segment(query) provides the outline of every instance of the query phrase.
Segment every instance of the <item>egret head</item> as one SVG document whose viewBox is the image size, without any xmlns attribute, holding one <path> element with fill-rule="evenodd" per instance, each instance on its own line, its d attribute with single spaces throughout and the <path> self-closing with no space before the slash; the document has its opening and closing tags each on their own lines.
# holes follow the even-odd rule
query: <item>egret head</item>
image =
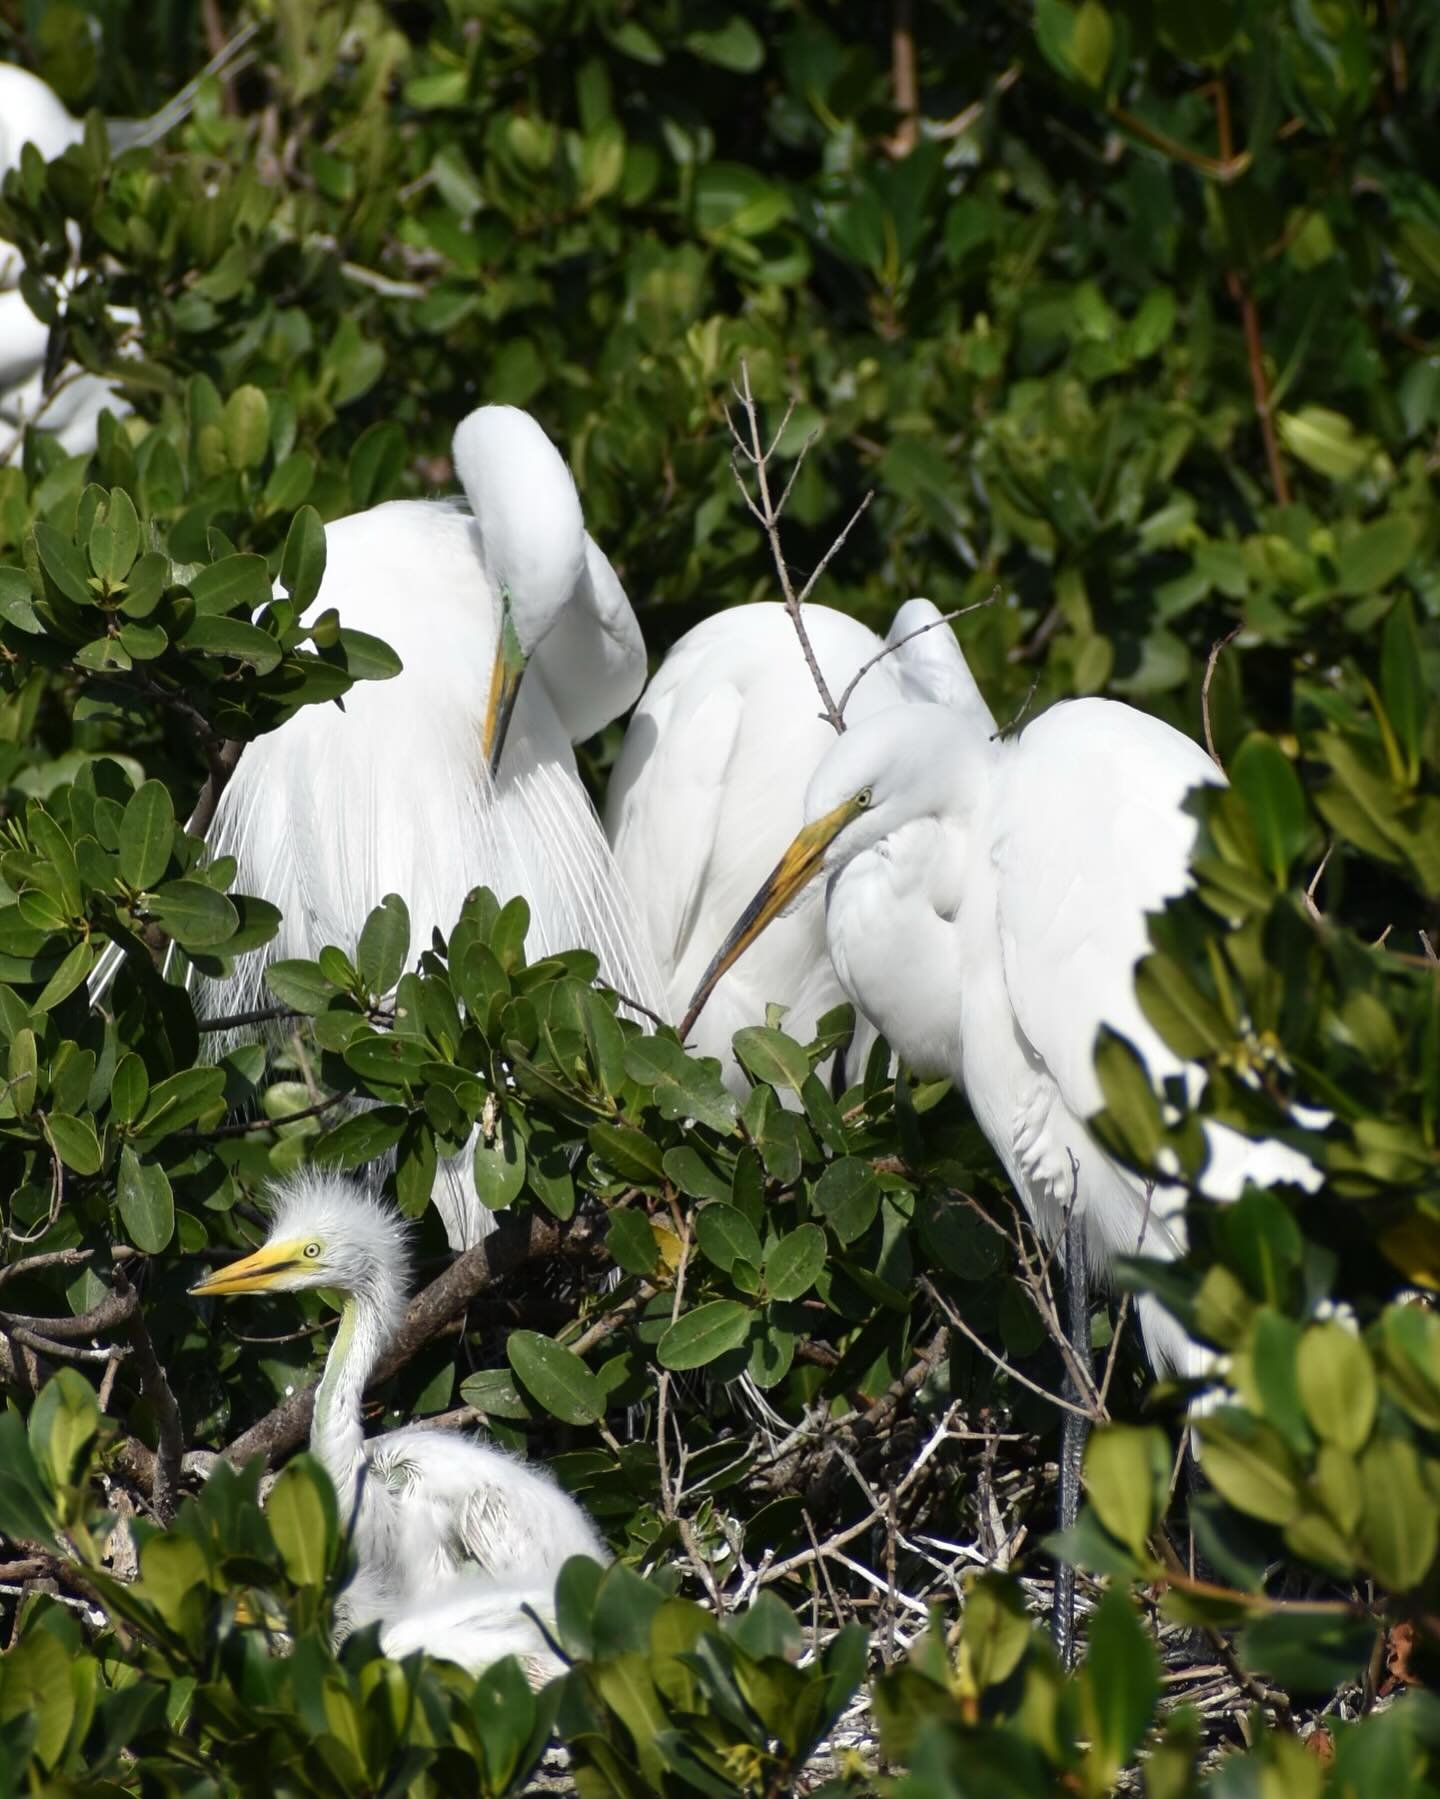
<svg viewBox="0 0 1440 1799">
<path fill-rule="evenodd" d="M 967 735 L 947 707 L 916 703 L 888 708 L 852 726 L 831 747 L 813 775 L 806 795 L 804 824 L 729 933 L 698 986 L 679 1030 L 684 1038 L 719 980 L 773 919 L 787 909 L 821 870 L 836 870 L 908 822 L 945 811 L 956 797 L 957 758 L 968 745 Z"/>
<path fill-rule="evenodd" d="M 210 1273 L 190 1291 L 206 1297 L 326 1288 L 376 1302 L 405 1291 L 409 1261 L 406 1226 L 397 1213 L 345 1178 L 307 1171 L 290 1178 L 274 1196 L 272 1223 L 265 1242 L 252 1254 Z"/>
<path fill-rule="evenodd" d="M 462 420 L 453 437 L 453 460 L 474 516 L 486 570 L 500 600 L 497 638 L 481 744 L 493 777 L 498 770 L 506 733 L 529 658 L 559 618 L 586 566 L 585 536 L 578 494 L 567 465 L 539 424 L 525 411 L 504 404 L 481 407 Z"/>
</svg>

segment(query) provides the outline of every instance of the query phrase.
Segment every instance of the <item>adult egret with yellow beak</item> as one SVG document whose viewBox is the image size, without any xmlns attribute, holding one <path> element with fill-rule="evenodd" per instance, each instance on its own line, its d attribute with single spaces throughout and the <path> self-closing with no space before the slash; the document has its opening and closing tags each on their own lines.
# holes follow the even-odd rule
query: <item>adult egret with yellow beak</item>
<svg viewBox="0 0 1440 1799">
<path fill-rule="evenodd" d="M 1009 741 L 976 731 L 952 710 L 924 703 L 878 713 L 837 740 L 810 783 L 801 827 L 726 936 L 693 997 L 692 1018 L 723 974 L 810 883 L 823 880 L 827 947 L 840 984 L 913 1069 L 960 1084 L 1034 1226 L 1048 1243 L 1066 1233 L 1070 1330 L 1088 1356 L 1088 1312 L 1080 1276 L 1125 1254 L 1172 1258 L 1184 1251 L 1184 1186 L 1148 1183 L 1106 1153 L 1086 1123 L 1104 1104 L 1093 1053 L 1102 1024 L 1134 1043 L 1156 1082 L 1179 1075 L 1197 1096 L 1204 1071 L 1179 1059 L 1143 1013 L 1135 994 L 1135 963 L 1150 950 L 1146 915 L 1186 889 L 1197 821 L 1183 806 L 1191 789 L 1225 779 L 1199 746 L 1167 725 L 1121 703 L 1085 698 L 1055 706 Z M 1198 1188 L 1216 1201 L 1239 1198 L 1247 1183 L 1319 1186 L 1319 1171 L 1298 1148 L 1277 1140 L 1253 1141 L 1221 1123 L 1205 1121 L 1208 1160 Z M 1137 1309 L 1144 1342 L 1156 1367 L 1199 1376 L 1206 1360 L 1169 1313 L 1146 1294 Z M 1068 1411 L 1062 1454 L 1062 1522 L 1084 1441 Z"/>
<path fill-rule="evenodd" d="M 368 913 L 392 892 L 409 907 L 415 955 L 453 927 L 466 895 L 478 885 L 529 901 L 531 957 L 579 946 L 597 953 L 602 977 L 625 995 L 653 1005 L 657 983 L 634 923 L 634 911 L 581 781 L 572 747 L 634 702 L 645 680 L 645 650 L 638 624 L 609 562 L 584 530 L 578 494 L 565 462 L 534 418 L 511 406 L 486 406 L 466 417 L 454 435 L 454 460 L 465 501 L 393 501 L 326 526 L 327 566 L 312 612 L 335 606 L 343 623 L 380 637 L 397 651 L 404 669 L 391 680 L 357 683 L 340 706 L 310 706 L 246 749 L 219 805 L 209 839 L 212 854 L 237 859 L 236 887 L 276 904 L 284 921 L 270 946 L 239 961 L 230 979 L 204 984 L 198 1002 L 211 1017 L 246 1012 L 264 1000 L 263 970 L 273 958 L 314 958 L 326 944 L 353 949 Z M 466 1154 L 442 1167 L 435 1197 L 454 1247 L 469 1247 L 489 1228 Z"/>
</svg>

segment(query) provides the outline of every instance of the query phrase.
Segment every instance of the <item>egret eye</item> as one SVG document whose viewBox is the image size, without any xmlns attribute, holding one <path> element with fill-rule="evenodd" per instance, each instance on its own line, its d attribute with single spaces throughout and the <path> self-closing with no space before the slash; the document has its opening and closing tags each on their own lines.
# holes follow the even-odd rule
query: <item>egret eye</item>
<svg viewBox="0 0 1440 1799">
<path fill-rule="evenodd" d="M 321 1245 L 317 1242 L 311 1242 L 304 1247 L 303 1254 L 308 1259 L 315 1259 L 321 1254 Z"/>
<path fill-rule="evenodd" d="M 869 807 L 873 798 L 873 789 L 867 785 L 856 795 L 854 803 L 861 810 Z"/>
</svg>

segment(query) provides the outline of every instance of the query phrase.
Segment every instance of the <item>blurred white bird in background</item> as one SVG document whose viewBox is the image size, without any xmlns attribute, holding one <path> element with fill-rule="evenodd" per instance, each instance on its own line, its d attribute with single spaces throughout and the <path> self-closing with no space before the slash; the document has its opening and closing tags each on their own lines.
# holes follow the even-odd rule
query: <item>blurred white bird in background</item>
<svg viewBox="0 0 1440 1799">
<path fill-rule="evenodd" d="M 312 614 L 336 606 L 343 623 L 382 638 L 400 655 L 404 670 L 392 680 L 356 683 L 340 706 L 310 706 L 245 750 L 218 808 L 209 840 L 212 854 L 237 858 L 236 890 L 266 898 L 284 914 L 279 935 L 265 950 L 240 959 L 230 980 L 203 983 L 198 1002 L 211 1018 L 250 1010 L 264 997 L 264 967 L 277 958 L 313 958 L 327 943 L 352 948 L 369 913 L 388 893 L 400 894 L 410 911 L 414 957 L 455 924 L 467 893 L 485 884 L 503 900 L 522 894 L 531 906 L 530 956 L 583 946 L 599 955 L 603 980 L 647 1007 L 656 1004 L 658 984 L 622 881 L 577 770 L 573 747 L 634 702 L 647 667 L 639 626 L 609 562 L 584 530 L 578 495 L 566 464 L 534 418 L 511 406 L 487 406 L 469 415 L 455 431 L 453 459 L 468 501 L 394 501 L 326 526 L 327 564 Z M 442 1166 L 434 1197 L 455 1248 L 469 1247 L 490 1228 L 467 1154 Z"/>
<path fill-rule="evenodd" d="M 778 602 L 737 607 L 704 621 L 674 645 L 636 708 L 608 786 L 606 829 L 659 966 L 665 1016 L 678 1021 L 723 933 L 803 822 L 805 793 L 813 773 L 836 740 L 788 613 Z M 995 728 L 949 626 L 928 599 L 902 605 L 885 640 L 846 614 L 813 603 L 802 608 L 807 637 L 836 703 L 855 682 L 843 709 L 847 725 L 898 704 L 927 700 L 951 707 L 968 726 L 987 736 Z M 697 1051 L 720 1059 L 732 1090 L 749 1091 L 730 1048 L 736 1030 L 764 1022 L 767 1003 L 786 1007 L 783 1029 L 802 1043 L 813 1037 L 817 1019 L 847 998 L 826 951 L 822 897 L 818 890 L 805 894 L 715 986 L 688 1039 Z M 876 1033 L 862 1014 L 844 1062 L 847 1079 L 858 1078 Z"/>
<path fill-rule="evenodd" d="M 368 1441 L 363 1435 L 362 1406 L 368 1381 L 403 1321 L 409 1270 L 407 1228 L 397 1213 L 342 1177 L 306 1172 L 278 1189 L 267 1241 L 252 1254 L 211 1273 L 190 1291 L 200 1298 L 329 1288 L 342 1294 L 341 1318 L 316 1395 L 310 1446 L 330 1477 L 355 1557 L 355 1571 L 336 1604 L 340 1635 L 379 1621 L 382 1649 L 398 1658 L 419 1648 L 477 1671 L 508 1653 L 519 1655 L 536 1682 L 562 1670 L 526 1606 L 553 1627 L 555 1578 L 572 1555 L 608 1563 L 609 1554 L 584 1511 L 542 1469 L 456 1431 L 413 1424 Z"/>
<path fill-rule="evenodd" d="M 1146 916 L 1186 890 L 1197 821 L 1182 807 L 1190 790 L 1225 778 L 1198 746 L 1171 727 L 1118 702 L 1087 698 L 1057 705 L 1012 740 L 998 740 L 956 710 L 925 704 L 889 709 L 859 724 L 833 744 L 807 790 L 805 822 L 731 930 L 695 995 L 697 1005 L 799 891 L 821 877 L 829 954 L 842 987 L 915 1071 L 956 1081 L 1043 1240 L 1067 1237 L 1067 1328 L 1088 1363 L 1089 1318 L 1083 1278 L 1086 1264 L 1103 1271 L 1119 1255 L 1175 1258 L 1185 1249 L 1183 1185 L 1150 1185 L 1106 1153 L 1085 1123 L 1104 1103 L 1093 1055 L 1102 1024 L 1131 1040 L 1156 1082 L 1180 1073 L 1198 1098 L 1204 1071 L 1176 1056 L 1144 1015 L 1135 993 L 1135 966 L 1150 949 Z M 1248 1183 L 1318 1188 L 1322 1177 L 1307 1155 L 1281 1141 L 1253 1141 L 1221 1123 L 1205 1121 L 1208 1162 L 1197 1184 L 1209 1199 L 1234 1200 Z M 1153 1297 L 1142 1294 L 1136 1308 L 1146 1348 L 1157 1369 L 1192 1377 L 1206 1373 L 1207 1357 Z M 1062 1525 L 1073 1521 L 1084 1428 L 1077 1413 L 1066 1412 L 1062 1440 Z M 1057 1638 L 1068 1656 L 1074 1633 L 1063 1581 L 1057 1589 Z"/>
<path fill-rule="evenodd" d="M 69 455 L 87 454 L 94 449 L 100 413 L 108 408 L 118 419 L 132 410 L 117 385 L 72 363 L 62 366 L 48 390 L 43 376 L 50 332 L 31 310 L 17 287 L 25 264 L 16 246 L 0 238 L 0 462 L 10 454 L 27 424 L 54 434 Z M 75 118 L 42 78 L 17 65 L 0 63 L 0 179 L 19 166 L 24 145 L 32 143 L 47 163 L 84 139 L 84 121 Z M 107 119 L 106 130 L 112 151 L 156 143 L 190 113 L 202 83 L 212 75 L 235 73 L 248 60 L 244 54 L 257 29 L 252 23 L 237 33 L 190 83 L 147 120 Z M 112 315 L 123 324 L 139 324 L 138 313 L 117 307 Z"/>
</svg>

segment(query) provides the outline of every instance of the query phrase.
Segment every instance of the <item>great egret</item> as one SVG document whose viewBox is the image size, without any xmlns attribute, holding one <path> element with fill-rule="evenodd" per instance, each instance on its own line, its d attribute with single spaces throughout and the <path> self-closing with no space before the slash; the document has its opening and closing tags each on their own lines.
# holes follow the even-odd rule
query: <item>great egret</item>
<svg viewBox="0 0 1440 1799">
<path fill-rule="evenodd" d="M 28 424 L 54 434 L 69 454 L 86 454 L 94 448 L 99 414 L 108 407 L 118 417 L 131 410 L 116 387 L 104 378 L 68 364 L 48 396 L 42 378 L 50 331 L 31 311 L 17 290 L 24 262 L 16 246 L 0 238 L 0 426 L 10 427 L 9 437 L 0 432 L 0 459 L 11 452 L 16 434 Z M 53 161 L 84 139 L 85 121 L 74 118 L 54 91 L 38 76 L 17 65 L 0 63 L 0 179 L 19 166 L 24 146 L 31 143 L 46 161 Z M 146 120 L 107 119 L 106 134 L 112 151 L 155 143 L 190 113 L 202 83 L 213 74 L 237 71 L 257 28 L 253 24 L 243 27 L 180 92 Z M 138 315 L 117 309 L 114 316 L 138 323 Z"/>
<path fill-rule="evenodd" d="M 1146 915 L 1186 889 L 1197 822 L 1182 807 L 1189 790 L 1224 778 L 1197 745 L 1165 724 L 1120 703 L 1088 698 L 1055 706 L 1013 740 L 1000 741 L 954 710 L 924 704 L 889 710 L 861 723 L 832 746 L 807 791 L 804 824 L 733 927 L 694 997 L 700 1006 L 717 979 L 809 881 L 824 876 L 828 949 L 840 984 L 914 1069 L 959 1083 L 1031 1219 L 1047 1241 L 1067 1232 L 1068 1327 L 1089 1359 L 1083 1269 L 1129 1253 L 1172 1258 L 1184 1252 L 1184 1187 L 1148 1184 L 1106 1154 L 1085 1123 L 1104 1103 L 1093 1059 L 1098 1028 L 1106 1023 L 1136 1045 L 1156 1082 L 1177 1073 L 1197 1092 L 1202 1071 L 1175 1056 L 1142 1012 L 1135 994 L 1134 965 L 1149 949 Z M 1221 1123 L 1205 1122 L 1208 1156 L 1199 1191 L 1215 1200 L 1237 1199 L 1247 1182 L 1318 1187 L 1321 1177 L 1308 1156 L 1280 1141 L 1254 1142 Z M 1142 1295 L 1136 1310 L 1155 1367 L 1197 1377 L 1207 1358 L 1151 1295 Z M 1076 1413 L 1066 1412 L 1062 1434 L 1061 1522 L 1071 1522 L 1084 1432 Z M 1072 1641 L 1069 1588 L 1058 1583 L 1057 1638 L 1068 1660 Z"/>
<path fill-rule="evenodd" d="M 778 604 L 754 604 L 723 612 L 696 626 L 672 648 L 634 712 L 606 794 L 606 829 L 660 966 L 665 1015 L 678 1019 L 722 933 L 803 821 L 805 789 L 834 739 L 789 614 Z M 924 700 L 945 704 L 986 735 L 995 728 L 952 633 L 930 601 L 916 598 L 900 608 L 885 640 L 854 619 L 820 604 L 803 607 L 806 633 L 835 700 L 858 678 L 844 710 L 850 723 L 901 703 Z M 819 1017 L 847 997 L 826 955 L 823 910 L 818 892 L 807 895 L 766 933 L 739 965 L 720 978 L 689 1038 L 702 1053 L 719 1058 L 736 1093 L 748 1090 L 730 1047 L 736 1029 L 763 1022 L 769 1002 L 785 1007 L 784 1029 L 805 1042 Z M 852 1071 L 861 1068 L 875 1032 L 861 1015 L 847 1061 Z"/>
<path fill-rule="evenodd" d="M 406 1226 L 397 1213 L 342 1177 L 305 1172 L 278 1189 L 269 1236 L 257 1251 L 208 1275 L 190 1291 L 203 1297 L 327 1288 L 342 1294 L 341 1320 L 316 1394 L 310 1447 L 331 1477 L 357 1566 L 336 1607 L 342 1634 L 380 1621 L 382 1646 L 395 1657 L 420 1648 L 476 1669 L 514 1652 L 542 1674 L 554 1669 L 543 1635 L 522 1610 L 527 1604 L 549 1621 L 558 1571 L 572 1555 L 607 1563 L 610 1557 L 585 1513 L 544 1471 L 498 1449 L 452 1431 L 412 1425 L 366 1441 L 360 1416 L 366 1383 L 403 1317 L 409 1265 Z"/>
<path fill-rule="evenodd" d="M 314 612 L 337 606 L 342 622 L 384 638 L 402 658 L 403 672 L 390 681 L 358 683 L 339 707 L 313 705 L 247 748 L 221 801 L 210 836 L 212 853 L 238 860 L 237 887 L 277 904 L 285 922 L 267 950 L 241 959 L 229 980 L 204 984 L 199 1001 L 212 1017 L 250 1010 L 262 995 L 264 967 L 275 957 L 314 957 L 325 944 L 352 946 L 370 910 L 392 891 L 407 901 L 417 947 L 453 926 L 467 892 L 479 885 L 530 902 L 532 953 L 587 946 L 600 956 L 602 976 L 623 994 L 653 1005 L 658 982 L 632 923 L 631 904 L 578 775 L 572 747 L 633 702 L 645 679 L 645 651 L 639 628 L 611 564 L 585 532 L 570 470 L 535 420 L 512 406 L 487 406 L 466 417 L 454 435 L 454 458 L 471 510 L 453 502 L 394 501 L 326 526 L 327 564 Z M 469 1155 L 443 1166 L 435 1197 L 455 1248 L 470 1246 L 489 1228 L 490 1215 L 476 1198 Z"/>
</svg>

